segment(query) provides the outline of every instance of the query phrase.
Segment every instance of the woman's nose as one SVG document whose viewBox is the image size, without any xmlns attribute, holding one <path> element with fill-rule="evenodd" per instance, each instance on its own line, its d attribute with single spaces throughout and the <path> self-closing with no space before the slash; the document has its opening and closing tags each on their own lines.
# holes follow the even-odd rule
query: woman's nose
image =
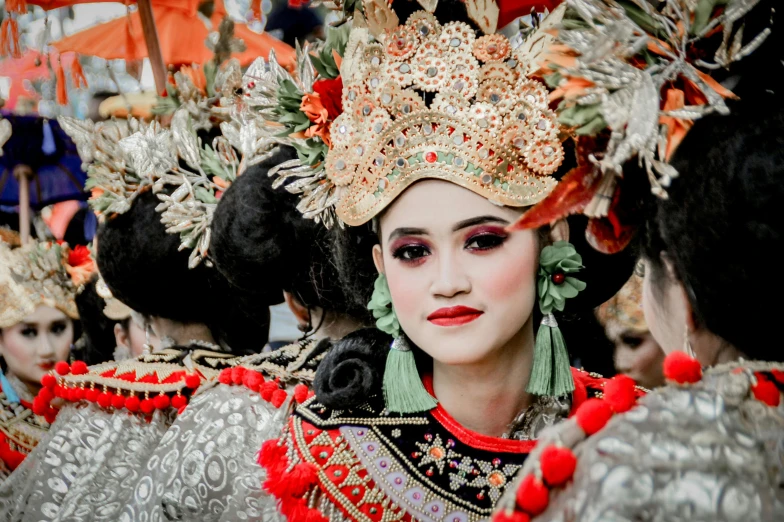
<svg viewBox="0 0 784 522">
<path fill-rule="evenodd" d="M 459 294 L 471 292 L 471 283 L 469 278 L 458 259 L 453 255 L 442 255 L 437 265 L 437 272 L 431 286 L 431 294 L 442 297 L 452 297 Z"/>
</svg>

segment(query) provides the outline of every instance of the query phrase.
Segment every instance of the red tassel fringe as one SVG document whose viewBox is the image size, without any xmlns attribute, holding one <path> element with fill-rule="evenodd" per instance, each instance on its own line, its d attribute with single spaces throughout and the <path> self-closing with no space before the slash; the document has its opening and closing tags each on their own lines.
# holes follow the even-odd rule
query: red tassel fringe
<svg viewBox="0 0 784 522">
<path fill-rule="evenodd" d="M 267 470 L 267 478 L 263 486 L 266 491 L 278 499 L 281 513 L 291 522 L 329 522 L 318 510 L 308 507 L 303 497 L 318 483 L 317 470 L 311 463 L 302 462 L 294 466 L 290 471 L 286 472 L 288 464 L 286 447 L 280 444 L 278 440 L 269 440 L 264 443 L 259 454 L 258 463 Z"/>
<path fill-rule="evenodd" d="M 21 58 L 22 55 L 19 40 L 19 30 L 17 21 L 12 18 L 6 18 L 0 27 L 0 53 L 4 56 L 10 56 L 14 58 Z"/>
<path fill-rule="evenodd" d="M 252 0 L 251 3 L 252 19 L 255 20 L 261 21 L 262 17 L 261 0 Z"/>
<path fill-rule="evenodd" d="M 74 60 L 71 71 L 71 77 L 75 88 L 87 88 L 88 84 L 82 68 L 77 56 Z"/>
<path fill-rule="evenodd" d="M 7 0 L 5 4 L 6 10 L 8 13 L 23 14 L 27 13 L 27 5 L 25 0 Z"/>
<path fill-rule="evenodd" d="M 67 85 L 64 70 L 60 61 L 58 57 L 57 63 L 55 68 L 56 82 L 56 97 L 58 105 L 68 105 L 68 100 Z"/>
</svg>

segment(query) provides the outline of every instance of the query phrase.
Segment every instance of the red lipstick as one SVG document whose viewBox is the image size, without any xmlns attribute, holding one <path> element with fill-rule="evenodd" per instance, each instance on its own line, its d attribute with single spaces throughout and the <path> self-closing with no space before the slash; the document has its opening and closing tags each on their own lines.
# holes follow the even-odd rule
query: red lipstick
<svg viewBox="0 0 784 522">
<path fill-rule="evenodd" d="M 483 312 L 469 307 L 462 306 L 448 307 L 439 309 L 430 314 L 426 319 L 436 325 L 445 327 L 452 326 L 456 326 L 466 324 L 475 320 L 481 316 Z"/>
<path fill-rule="evenodd" d="M 53 369 L 56 363 L 52 362 L 43 362 L 38 365 L 41 369 L 45 371 L 49 371 Z"/>
</svg>

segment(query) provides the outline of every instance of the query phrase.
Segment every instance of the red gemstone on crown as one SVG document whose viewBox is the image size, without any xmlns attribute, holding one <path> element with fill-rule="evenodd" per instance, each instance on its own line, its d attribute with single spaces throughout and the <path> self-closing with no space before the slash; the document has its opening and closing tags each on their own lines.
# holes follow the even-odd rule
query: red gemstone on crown
<svg viewBox="0 0 784 522">
<path fill-rule="evenodd" d="M 429 163 L 434 163 L 437 161 L 438 157 L 436 153 L 431 151 L 432 152 L 427 152 L 425 155 L 425 160 Z"/>
</svg>

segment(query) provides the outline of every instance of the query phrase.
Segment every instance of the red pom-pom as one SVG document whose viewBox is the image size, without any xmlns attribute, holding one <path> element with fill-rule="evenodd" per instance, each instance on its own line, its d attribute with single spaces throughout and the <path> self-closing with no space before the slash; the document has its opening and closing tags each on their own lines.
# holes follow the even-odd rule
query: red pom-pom
<svg viewBox="0 0 784 522">
<path fill-rule="evenodd" d="M 60 361 L 55 364 L 55 370 L 59 375 L 63 375 L 64 376 L 70 373 L 70 365 L 65 361 Z"/>
<path fill-rule="evenodd" d="M 185 407 L 187 404 L 187 399 L 185 396 L 181 395 L 176 395 L 172 397 L 171 402 L 171 406 L 174 408 L 178 410 Z"/>
<path fill-rule="evenodd" d="M 495 514 L 491 522 L 530 522 L 530 516 L 520 511 L 515 511 L 509 514 L 502 511 Z"/>
<path fill-rule="evenodd" d="M 307 386 L 303 384 L 298 384 L 294 389 L 294 397 L 297 403 L 301 404 L 307 400 L 309 394 L 309 390 Z"/>
<path fill-rule="evenodd" d="M 125 403 L 125 397 L 124 397 L 120 394 L 115 394 L 112 398 L 112 407 L 116 409 L 120 409 L 124 407 Z"/>
<path fill-rule="evenodd" d="M 260 385 L 264 382 L 264 377 L 260 372 L 256 371 L 246 371 L 243 377 L 243 382 L 244 386 L 257 393 Z"/>
<path fill-rule="evenodd" d="M 231 368 L 226 368 L 221 371 L 218 378 L 218 381 L 223 384 L 228 385 L 232 384 L 231 374 Z"/>
<path fill-rule="evenodd" d="M 277 470 L 283 469 L 287 466 L 286 451 L 286 447 L 277 443 L 280 442 L 276 439 L 271 439 L 264 442 L 259 453 L 258 461 L 260 465 L 268 471 L 268 474 Z"/>
<path fill-rule="evenodd" d="M 83 361 L 75 361 L 71 366 L 71 372 L 75 375 L 80 375 L 87 374 L 89 370 L 87 364 Z"/>
<path fill-rule="evenodd" d="M 524 511 L 530 515 L 536 516 L 544 511 L 547 507 L 549 503 L 549 491 L 545 484 L 533 474 L 529 474 L 522 481 L 516 495 L 517 505 Z"/>
<path fill-rule="evenodd" d="M 237 367 L 232 368 L 231 372 L 232 382 L 235 384 L 240 384 L 243 382 L 243 378 L 246 371 L 245 367 L 239 366 L 235 366 Z"/>
<path fill-rule="evenodd" d="M 46 374 L 42 377 L 41 382 L 42 386 L 46 388 L 52 389 L 56 386 L 57 382 L 57 380 L 55 376 L 51 374 Z"/>
<path fill-rule="evenodd" d="M 99 406 L 105 409 L 109 408 L 112 403 L 112 394 L 107 392 L 103 392 L 98 395 L 97 402 Z"/>
<path fill-rule="evenodd" d="M 125 407 L 128 411 L 135 412 L 139 411 L 141 402 L 138 396 L 129 396 L 125 401 Z"/>
<path fill-rule="evenodd" d="M 33 399 L 32 406 L 32 410 L 34 414 L 39 416 L 43 416 L 46 411 L 47 411 L 49 406 L 49 402 L 45 401 L 40 395 Z"/>
<path fill-rule="evenodd" d="M 626 375 L 618 375 L 605 382 L 604 391 L 604 399 L 615 413 L 622 413 L 627 411 L 633 407 L 636 401 L 635 382 L 632 378 Z"/>
<path fill-rule="evenodd" d="M 51 402 L 54 397 L 54 393 L 53 393 L 52 389 L 44 387 L 39 392 L 37 396 L 41 398 L 47 405 Z"/>
<path fill-rule="evenodd" d="M 569 448 L 554 446 L 549 446 L 542 451 L 540 458 L 540 466 L 544 480 L 550 487 L 559 487 L 563 485 L 572 478 L 577 464 L 577 460 L 574 454 Z"/>
<path fill-rule="evenodd" d="M 57 410 L 51 407 L 49 407 L 47 411 L 44 413 L 44 417 L 47 423 L 52 424 L 53 424 L 56 418 L 57 414 Z"/>
<path fill-rule="evenodd" d="M 585 433 L 590 436 L 602 429 L 612 417 L 613 413 L 609 405 L 604 400 L 592 398 L 585 401 L 577 410 L 575 414 L 576 421 Z"/>
<path fill-rule="evenodd" d="M 75 403 L 76 402 L 82 401 L 85 397 L 85 389 L 83 388 L 76 388 L 73 390 L 72 399 Z"/>
<path fill-rule="evenodd" d="M 140 406 L 141 411 L 146 414 L 149 414 L 153 412 L 155 408 L 155 405 L 153 400 L 148 398 L 141 401 Z"/>
<path fill-rule="evenodd" d="M 98 389 L 86 389 L 85 394 L 85 399 L 90 402 L 96 402 L 100 392 Z"/>
<path fill-rule="evenodd" d="M 171 402 L 170 398 L 164 394 L 160 394 L 153 399 L 155 408 L 161 410 L 168 408 L 170 406 Z"/>
<path fill-rule="evenodd" d="M 69 388 L 67 394 L 67 399 L 72 402 L 77 402 L 79 401 L 78 394 L 78 388 Z"/>
<path fill-rule="evenodd" d="M 752 387 L 752 391 L 756 399 L 770 406 L 776 407 L 780 404 L 781 396 L 779 389 L 772 381 L 768 380 L 763 377 L 758 375 L 757 384 Z"/>
<path fill-rule="evenodd" d="M 195 374 L 190 374 L 186 376 L 185 381 L 186 386 L 191 389 L 195 389 L 199 387 L 201 383 L 201 379 L 199 375 Z"/>
<path fill-rule="evenodd" d="M 683 352 L 677 351 L 667 355 L 663 364 L 663 372 L 666 379 L 681 384 L 694 383 L 700 381 L 702 377 L 702 370 L 700 362 Z"/>
<path fill-rule="evenodd" d="M 260 394 L 262 399 L 268 402 L 272 400 L 273 395 L 279 388 L 278 383 L 271 381 L 267 381 L 261 385 L 260 390 Z"/>
<path fill-rule="evenodd" d="M 317 482 L 317 474 L 315 466 L 309 463 L 303 462 L 296 465 L 289 473 L 285 474 L 283 482 L 285 483 L 286 489 L 285 493 L 295 497 L 301 497 Z"/>
<path fill-rule="evenodd" d="M 280 408 L 285 401 L 286 401 L 288 396 L 285 390 L 279 389 L 273 393 L 270 401 L 272 405 L 276 408 Z"/>
</svg>

